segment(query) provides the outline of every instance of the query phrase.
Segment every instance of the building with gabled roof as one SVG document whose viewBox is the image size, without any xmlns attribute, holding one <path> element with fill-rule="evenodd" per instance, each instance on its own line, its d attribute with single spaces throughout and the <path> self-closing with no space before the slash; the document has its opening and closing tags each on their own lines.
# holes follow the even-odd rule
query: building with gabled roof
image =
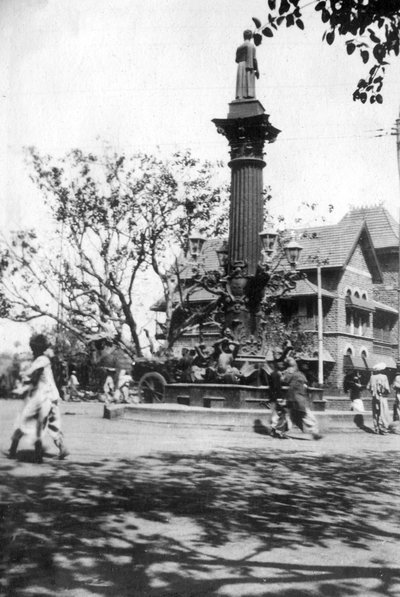
<svg viewBox="0 0 400 597">
<path fill-rule="evenodd" d="M 347 369 L 356 369 L 366 377 L 371 368 L 379 361 L 385 360 L 390 368 L 395 369 L 396 346 L 396 330 L 398 315 L 397 309 L 387 302 L 376 300 L 376 289 L 383 286 L 385 274 L 374 246 L 372 234 L 365 218 L 344 218 L 337 225 L 315 227 L 299 231 L 303 248 L 298 267 L 307 274 L 307 279 L 313 284 L 317 284 L 317 263 L 321 268 L 321 283 L 323 289 L 335 294 L 335 299 L 329 303 L 323 300 L 323 336 L 324 346 L 334 358 L 335 364 L 327 377 L 328 383 L 339 388 Z M 299 300 L 297 304 L 297 316 L 303 319 L 303 326 L 317 335 L 316 312 L 316 294 L 314 298 Z M 294 316 L 294 308 L 290 316 Z"/>
<path fill-rule="evenodd" d="M 376 362 L 384 360 L 392 371 L 396 368 L 398 311 L 397 306 L 397 291 L 387 290 L 388 283 L 397 284 L 399 262 L 398 255 L 398 224 L 382 206 L 351 210 L 338 224 L 295 230 L 303 248 L 297 268 L 307 274 L 307 279 L 298 282 L 295 289 L 279 299 L 279 307 L 285 322 L 289 323 L 296 319 L 301 329 L 314 337 L 315 350 L 302 357 L 309 362 L 309 367 L 316 370 L 318 319 L 318 304 L 317 266 L 321 268 L 321 290 L 323 314 L 324 380 L 332 391 L 341 389 L 344 376 L 349 369 L 358 369 L 366 382 L 370 371 Z M 219 266 L 217 252 L 226 241 L 214 238 L 205 241 L 199 260 L 206 271 L 217 270 Z M 199 302 L 210 300 L 207 291 L 199 290 L 192 295 L 190 301 Z M 189 281 L 193 273 L 190 264 L 181 273 L 182 279 Z M 196 333 L 193 331 L 185 337 L 185 344 L 196 341 Z"/>
<path fill-rule="evenodd" d="M 353 209 L 345 215 L 339 223 L 346 226 L 360 224 L 363 220 L 367 223 L 381 269 L 383 278 L 383 283 L 374 287 L 374 295 L 375 299 L 391 306 L 397 310 L 399 306 L 399 294 L 397 290 L 399 286 L 399 225 L 389 212 L 381 205 L 359 208 Z"/>
<path fill-rule="evenodd" d="M 378 254 L 382 251 L 386 252 L 388 248 L 394 247 L 398 250 L 399 234 L 399 225 L 390 213 L 381 205 L 368 207 L 354 208 L 345 215 L 339 223 L 346 227 L 359 225 L 363 220 L 367 223 L 373 242 L 375 250 Z"/>
</svg>

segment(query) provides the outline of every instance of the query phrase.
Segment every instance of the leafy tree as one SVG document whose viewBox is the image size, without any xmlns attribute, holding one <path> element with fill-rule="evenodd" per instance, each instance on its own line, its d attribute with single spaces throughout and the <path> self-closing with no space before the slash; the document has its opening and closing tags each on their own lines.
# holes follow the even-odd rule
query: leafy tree
<svg viewBox="0 0 400 597">
<path fill-rule="evenodd" d="M 295 355 L 304 354 L 311 354 L 316 350 L 315 335 L 311 332 L 304 331 L 301 326 L 298 317 L 285 318 L 282 314 L 281 310 L 275 301 L 270 303 L 270 307 L 265 314 L 265 334 L 269 346 L 273 348 L 279 346 L 283 346 L 285 342 L 289 342 L 293 348 Z"/>
<path fill-rule="evenodd" d="M 117 337 L 128 353 L 133 343 L 135 355 L 141 352 L 135 308 L 137 298 L 147 290 L 141 286 L 141 274 L 150 267 L 159 276 L 168 302 L 172 304 L 171 254 L 186 250 L 188 238 L 192 231 L 221 235 L 226 229 L 226 187 L 215 184 L 216 165 L 195 159 L 189 152 L 177 152 L 168 160 L 145 154 L 129 156 L 108 151 L 102 156 L 75 150 L 58 160 L 41 154 L 31 147 L 29 155 L 33 179 L 43 193 L 57 227 L 56 241 L 44 244 L 34 230 L 21 230 L 4 239 L 2 249 L 3 291 L 10 307 L 9 319 L 26 322 L 46 315 L 82 340 L 91 334 L 101 331 Z M 131 339 L 125 343 L 122 332 L 124 327 L 129 328 Z"/>
<path fill-rule="evenodd" d="M 346 38 L 346 48 L 349 55 L 358 52 L 364 64 L 372 62 L 368 75 L 359 81 L 353 95 L 353 100 L 359 100 L 364 103 L 369 99 L 371 103 L 377 102 L 382 103 L 383 99 L 381 93 L 388 58 L 392 55 L 398 56 L 400 51 L 400 0 L 324 0 L 313 2 L 300 6 L 299 0 L 268 0 L 269 12 L 266 22 L 263 26 L 259 18 L 252 18 L 256 26 L 255 43 L 260 44 L 263 36 L 272 37 L 277 29 L 283 25 L 287 27 L 296 26 L 302 30 L 306 27 L 303 16 L 305 8 L 313 4 L 322 21 L 327 27 L 322 38 L 330 45 L 340 37 Z"/>
</svg>

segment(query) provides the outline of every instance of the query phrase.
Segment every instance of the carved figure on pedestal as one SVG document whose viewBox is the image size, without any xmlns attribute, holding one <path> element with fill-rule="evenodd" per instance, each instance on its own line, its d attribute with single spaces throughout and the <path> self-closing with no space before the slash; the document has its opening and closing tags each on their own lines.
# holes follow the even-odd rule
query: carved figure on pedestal
<svg viewBox="0 0 400 597">
<path fill-rule="evenodd" d="M 176 372 L 176 376 L 180 382 L 185 383 L 192 382 L 192 365 L 194 357 L 189 348 L 183 347 L 181 351 L 181 356 L 177 363 Z"/>
<path fill-rule="evenodd" d="M 243 32 L 244 41 L 236 50 L 237 75 L 236 84 L 236 99 L 255 99 L 255 78 L 259 78 L 258 64 L 256 58 L 256 49 L 254 44 L 252 41 L 253 35 L 250 29 Z"/>
<path fill-rule="evenodd" d="M 193 361 L 192 368 L 193 381 L 207 382 L 211 382 L 215 380 L 216 374 L 216 366 L 215 362 L 216 360 L 215 349 L 202 343 L 194 347 L 196 355 Z"/>
<path fill-rule="evenodd" d="M 241 375 L 240 371 L 233 364 L 238 352 L 240 345 L 233 339 L 233 335 L 230 329 L 226 328 L 223 338 L 214 344 L 215 352 L 218 355 L 217 360 L 217 375 L 219 379 L 225 383 L 239 383 Z"/>
</svg>

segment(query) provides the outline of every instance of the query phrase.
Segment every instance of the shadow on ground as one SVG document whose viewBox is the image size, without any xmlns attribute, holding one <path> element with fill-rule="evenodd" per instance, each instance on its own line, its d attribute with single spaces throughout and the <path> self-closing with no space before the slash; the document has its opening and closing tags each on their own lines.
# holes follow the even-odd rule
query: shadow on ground
<svg viewBox="0 0 400 597">
<path fill-rule="evenodd" d="M 367 552 L 374 541 L 396 541 L 400 540 L 398 506 L 398 454 L 394 452 L 360 458 L 338 455 L 330 457 L 286 452 L 266 456 L 263 450 L 240 450 L 203 455 L 158 454 L 131 460 L 110 460 L 81 464 L 48 460 L 44 466 L 3 462 L 0 468 L 2 487 L 1 493 L 0 530 L 2 588 L 6 596 L 43 595 L 75 595 L 176 597 L 230 595 L 276 595 L 280 597 L 363 595 L 362 583 L 372 583 L 377 594 L 394 595 L 400 581 L 400 570 L 379 561 L 377 554 L 368 554 L 371 565 L 357 566 L 350 561 L 338 567 L 327 557 L 303 564 L 300 554 L 306 549 L 318 548 L 320 554 L 330 549 L 333 541 L 341 547 Z M 276 550 L 289 550 L 294 555 L 280 559 Z"/>
</svg>

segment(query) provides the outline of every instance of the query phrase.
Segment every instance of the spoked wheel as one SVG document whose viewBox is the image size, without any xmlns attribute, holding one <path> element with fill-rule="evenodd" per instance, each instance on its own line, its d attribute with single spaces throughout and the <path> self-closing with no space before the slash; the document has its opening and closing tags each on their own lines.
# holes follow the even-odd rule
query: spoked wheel
<svg viewBox="0 0 400 597">
<path fill-rule="evenodd" d="M 160 374 L 156 372 L 150 372 L 143 375 L 140 380 L 138 387 L 138 394 L 140 402 L 145 403 L 157 403 L 164 402 L 165 397 L 164 394 L 164 389 L 167 382 L 164 377 Z"/>
</svg>

